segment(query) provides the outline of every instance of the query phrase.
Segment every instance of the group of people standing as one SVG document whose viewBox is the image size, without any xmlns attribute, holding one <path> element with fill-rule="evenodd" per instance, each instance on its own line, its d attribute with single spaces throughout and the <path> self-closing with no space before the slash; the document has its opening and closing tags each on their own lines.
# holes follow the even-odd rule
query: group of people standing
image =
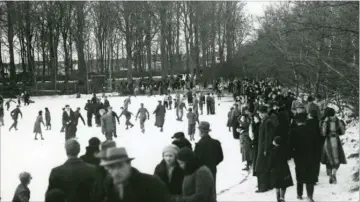
<svg viewBox="0 0 360 202">
<path fill-rule="evenodd" d="M 345 123 L 336 117 L 335 110 L 327 106 L 326 102 L 318 95 L 315 100 L 312 96 L 300 95 L 296 97 L 289 91 L 287 95 L 283 95 L 282 87 L 268 82 L 262 81 L 260 82 L 245 82 L 244 87 L 244 93 L 242 96 L 235 98 L 237 101 L 228 113 L 228 121 L 227 125 L 232 132 L 234 139 L 238 139 L 240 143 L 240 151 L 242 155 L 242 161 L 246 162 L 246 167 L 242 170 L 249 170 L 253 166 L 253 175 L 257 177 L 258 181 L 258 186 L 256 192 L 260 193 L 276 188 L 276 193 L 277 201 L 285 202 L 285 196 L 286 188 L 293 185 L 292 177 L 290 171 L 287 161 L 292 158 L 294 159 L 296 176 L 297 198 L 302 200 L 303 196 L 303 186 L 306 185 L 307 197 L 309 201 L 313 201 L 314 187 L 318 181 L 321 163 L 325 164 L 326 166 L 330 184 L 337 183 L 336 172 L 341 164 L 346 164 L 346 158 L 339 137 L 345 133 Z"/>
</svg>

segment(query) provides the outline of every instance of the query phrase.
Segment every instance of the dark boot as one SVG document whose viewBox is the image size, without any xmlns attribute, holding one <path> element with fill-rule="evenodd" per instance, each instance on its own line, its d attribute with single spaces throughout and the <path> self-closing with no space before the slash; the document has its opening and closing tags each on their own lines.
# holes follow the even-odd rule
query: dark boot
<svg viewBox="0 0 360 202">
<path fill-rule="evenodd" d="M 309 201 L 310 202 L 314 202 L 313 197 L 314 189 L 314 185 L 312 184 L 306 184 L 306 188 L 307 194 Z"/>
<path fill-rule="evenodd" d="M 276 196 L 277 202 L 281 202 L 280 199 L 280 189 L 276 189 Z"/>
<path fill-rule="evenodd" d="M 280 189 L 280 202 L 285 202 L 285 198 L 286 188 L 284 189 Z"/>
<path fill-rule="evenodd" d="M 302 200 L 303 190 L 303 184 L 301 183 L 297 183 L 297 199 L 298 199 Z"/>
</svg>

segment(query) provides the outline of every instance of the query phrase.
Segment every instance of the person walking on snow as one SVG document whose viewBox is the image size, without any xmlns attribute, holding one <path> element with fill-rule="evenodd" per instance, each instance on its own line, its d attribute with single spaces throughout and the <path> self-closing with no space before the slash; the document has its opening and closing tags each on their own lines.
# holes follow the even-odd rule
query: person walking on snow
<svg viewBox="0 0 360 202">
<path fill-rule="evenodd" d="M 17 107 L 13 110 L 12 110 L 10 114 L 14 121 L 10 128 L 9 129 L 10 132 L 12 128 L 15 128 L 15 130 L 19 130 L 17 128 L 18 121 L 18 117 L 20 113 L 22 119 L 23 116 L 22 113 L 20 109 L 20 107 L 18 104 Z"/>
<path fill-rule="evenodd" d="M 45 128 L 45 125 L 43 121 L 42 112 L 43 111 L 39 111 L 39 113 L 36 119 L 34 126 L 34 131 L 33 131 L 35 134 L 35 138 L 33 139 L 38 140 L 37 137 L 38 134 L 40 134 L 42 140 L 44 140 L 42 133 L 41 126 L 42 123 Z"/>
<path fill-rule="evenodd" d="M 141 106 L 138 111 L 136 116 L 136 120 L 137 120 L 139 116 L 140 120 L 140 124 L 141 132 L 143 133 L 145 132 L 145 128 L 144 124 L 146 120 L 147 117 L 148 121 L 150 117 L 149 114 L 148 110 L 145 107 L 144 109 L 144 105 L 145 104 L 141 103 Z"/>
<path fill-rule="evenodd" d="M 45 116 L 46 126 L 46 130 L 51 130 L 51 117 L 49 109 L 46 107 L 45 110 Z"/>
<path fill-rule="evenodd" d="M 194 134 L 195 136 L 195 131 L 196 121 L 199 125 L 199 120 L 197 114 L 192 111 L 192 108 L 189 108 L 187 116 L 188 120 L 188 134 L 190 137 L 190 141 L 195 141 Z"/>
<path fill-rule="evenodd" d="M 166 109 L 164 105 L 162 105 L 161 101 L 158 101 L 159 103 L 155 110 L 154 110 L 153 114 L 155 114 L 156 118 L 155 122 L 155 126 L 160 128 L 160 132 L 163 132 L 163 127 L 165 119 Z"/>
</svg>

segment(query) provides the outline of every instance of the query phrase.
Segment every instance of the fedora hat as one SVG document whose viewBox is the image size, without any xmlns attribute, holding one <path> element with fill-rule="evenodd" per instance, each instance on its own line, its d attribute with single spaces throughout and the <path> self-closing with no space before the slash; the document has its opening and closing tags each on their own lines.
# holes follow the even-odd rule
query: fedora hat
<svg viewBox="0 0 360 202">
<path fill-rule="evenodd" d="M 127 161 L 130 161 L 134 159 L 135 158 L 129 158 L 129 157 L 127 153 L 125 148 L 121 147 L 119 148 L 111 148 L 106 151 L 106 154 L 105 158 L 103 158 L 100 164 L 100 166 L 106 166 L 110 165 Z"/>
<path fill-rule="evenodd" d="M 211 131 L 210 126 L 210 124 L 209 123 L 205 121 L 201 121 L 198 127 L 199 130 L 207 131 Z"/>
<path fill-rule="evenodd" d="M 116 146 L 116 142 L 111 140 L 107 140 L 107 141 L 102 142 L 100 146 L 100 152 L 96 153 L 95 156 L 95 157 L 100 158 L 105 158 L 106 156 L 106 151 L 111 148 L 115 148 Z"/>
</svg>

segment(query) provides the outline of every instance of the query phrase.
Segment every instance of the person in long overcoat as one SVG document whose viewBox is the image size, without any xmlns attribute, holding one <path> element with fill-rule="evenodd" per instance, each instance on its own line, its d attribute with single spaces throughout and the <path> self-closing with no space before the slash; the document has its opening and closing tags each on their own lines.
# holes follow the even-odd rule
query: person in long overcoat
<svg viewBox="0 0 360 202">
<path fill-rule="evenodd" d="M 199 133 L 201 138 L 195 147 L 194 152 L 197 158 L 205 165 L 209 168 L 212 173 L 214 178 L 215 184 L 216 186 L 216 181 L 217 165 L 221 163 L 222 162 L 224 157 L 222 147 L 220 141 L 217 140 L 212 138 L 209 134 L 210 130 L 211 131 L 209 122 L 203 121 L 198 125 Z"/>
<path fill-rule="evenodd" d="M 83 161 L 92 165 L 97 166 L 99 165 L 100 161 L 99 159 L 95 157 L 95 153 L 96 155 L 99 151 L 99 146 L 101 142 L 100 141 L 97 137 L 93 137 L 88 140 L 89 145 L 86 148 L 86 153 L 79 158 L 83 160 Z"/>
<path fill-rule="evenodd" d="M 238 118 L 239 118 L 241 114 L 241 110 L 239 108 L 238 104 L 234 104 L 234 109 L 232 111 L 231 119 L 230 123 L 231 122 L 233 137 L 235 139 L 239 139 L 240 135 L 240 134 L 237 130 L 237 129 L 239 126 Z"/>
<path fill-rule="evenodd" d="M 306 125 L 307 113 L 300 113 L 295 116 L 296 125 L 298 125 L 292 129 L 291 128 L 289 139 L 289 155 L 294 158 L 297 184 L 297 193 L 298 199 L 302 199 L 303 191 L 303 185 L 306 184 L 307 196 L 311 202 L 313 198 L 314 189 L 314 185 L 317 181 L 318 178 L 317 173 L 317 167 L 316 158 L 314 158 L 314 154 L 317 149 L 315 143 L 316 138 L 316 134 L 312 134 L 313 131 Z"/>
<path fill-rule="evenodd" d="M 321 126 L 321 132 L 325 139 L 322 156 L 321 157 L 321 163 L 325 164 L 327 169 L 327 173 L 329 176 L 329 184 L 337 184 L 336 173 L 340 166 L 340 164 L 345 164 L 347 163 L 344 151 L 341 143 L 340 136 L 345 134 L 345 123 L 337 118 L 335 114 L 335 110 L 332 108 L 327 108 L 325 111 L 325 118 Z"/>
<path fill-rule="evenodd" d="M 242 155 L 242 162 L 246 162 L 246 166 L 243 170 L 249 171 L 247 170 L 249 170 L 253 160 L 252 144 L 252 140 L 250 139 L 249 132 L 249 126 L 251 121 L 249 115 L 249 109 L 246 107 L 244 110 L 244 112 L 239 119 L 239 126 L 240 136 L 239 140 L 240 146 L 240 151 Z"/>
<path fill-rule="evenodd" d="M 293 186 L 293 183 L 289 166 L 288 167 L 287 159 L 288 161 L 286 142 L 282 141 L 282 140 L 281 136 L 276 136 L 273 141 L 273 146 L 271 154 L 271 162 L 270 183 L 271 187 L 277 188 L 276 189 L 276 197 L 278 202 L 285 202 L 285 197 L 286 189 L 291 186 Z"/>
<path fill-rule="evenodd" d="M 112 140 L 113 137 L 115 133 L 115 128 L 116 126 L 113 121 L 113 117 L 111 112 L 107 112 L 106 114 L 105 110 L 102 109 L 100 112 L 102 115 L 100 121 L 101 119 L 101 124 L 102 132 L 105 136 L 107 140 Z"/>
<path fill-rule="evenodd" d="M 154 175 L 160 178 L 162 182 L 164 182 L 170 193 L 173 197 L 176 196 L 180 196 L 182 192 L 182 186 L 184 175 L 183 171 L 179 166 L 177 162 L 177 157 L 179 150 L 178 146 L 172 145 L 168 145 L 170 146 L 166 146 L 163 150 L 163 159 L 156 167 L 154 173 Z"/>
<path fill-rule="evenodd" d="M 249 135 L 252 140 L 252 144 L 253 156 L 253 176 L 256 176 L 256 172 L 255 168 L 256 168 L 257 155 L 258 149 L 258 145 L 259 129 L 261 124 L 261 120 L 259 116 L 256 114 L 255 114 L 252 119 L 249 130 Z"/>
<path fill-rule="evenodd" d="M 41 123 L 44 127 L 45 125 L 43 121 L 42 112 L 43 111 L 39 111 L 39 113 L 36 119 L 34 126 L 34 131 L 33 131 L 35 134 L 35 138 L 33 139 L 37 140 L 37 135 L 40 134 L 42 140 L 44 140 L 43 135 L 42 137 Z"/>
<path fill-rule="evenodd" d="M 74 138 L 76 135 L 75 115 L 73 111 L 72 110 L 69 105 L 66 105 L 65 108 L 64 112 L 63 110 L 62 121 L 64 126 L 65 132 L 65 140 L 67 140 L 71 138 Z"/>
<path fill-rule="evenodd" d="M 202 162 L 198 160 L 192 150 L 188 148 L 184 148 L 180 150 L 178 157 L 178 162 L 180 166 L 184 171 L 184 175 L 185 175 L 182 187 L 182 196 L 175 198 L 174 202 L 185 202 L 189 201 L 196 202 L 216 202 L 216 195 L 215 182 L 212 173 L 207 166 L 205 166 Z"/>
<path fill-rule="evenodd" d="M 156 117 L 155 126 L 158 127 L 159 127 L 161 132 L 163 131 L 163 127 L 165 119 L 166 109 L 164 105 L 162 105 L 161 101 L 158 101 L 159 103 L 153 113 L 153 115 L 154 113 Z"/>
<path fill-rule="evenodd" d="M 269 181 L 270 174 L 271 152 L 273 138 L 275 137 L 275 130 L 278 124 L 278 120 L 268 115 L 268 107 L 262 105 L 259 109 L 259 115 L 262 120 L 259 129 L 258 149 L 257 156 L 255 171 L 257 175 L 258 181 L 258 188 L 257 193 L 265 192 L 271 189 L 270 184 L 270 179 Z"/>
<path fill-rule="evenodd" d="M 324 138 L 321 134 L 320 126 L 318 116 L 318 112 L 315 110 L 313 110 L 309 112 L 307 122 L 306 120 L 306 124 L 309 128 L 310 131 L 311 129 L 311 135 L 312 133 L 315 137 L 314 138 L 314 146 L 315 151 L 313 155 L 314 155 L 314 160 L 316 163 L 316 170 L 317 176 L 318 176 L 320 172 L 320 168 L 321 162 L 320 164 L 321 159 L 321 155 L 323 150 Z"/>
<path fill-rule="evenodd" d="M 45 118 L 46 126 L 46 130 L 51 130 L 51 117 L 49 109 L 46 107 L 45 110 Z"/>
<path fill-rule="evenodd" d="M 232 119 L 231 121 L 232 113 L 233 109 L 234 111 L 234 107 L 231 107 L 227 115 L 227 119 L 228 117 L 226 126 L 228 127 L 229 131 L 230 133 L 231 131 L 231 125 Z"/>
</svg>

